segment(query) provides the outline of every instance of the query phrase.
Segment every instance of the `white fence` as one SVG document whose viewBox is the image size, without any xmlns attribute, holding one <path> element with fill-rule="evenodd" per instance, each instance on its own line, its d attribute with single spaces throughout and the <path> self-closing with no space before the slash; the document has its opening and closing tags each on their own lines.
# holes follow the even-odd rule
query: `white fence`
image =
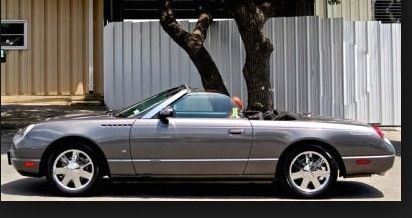
<svg viewBox="0 0 412 218">
<path fill-rule="evenodd" d="M 319 115 L 353 119 L 365 122 L 378 122 L 384 125 L 401 125 L 401 24 L 383 24 L 374 21 L 362 22 L 344 21 L 340 19 L 325 19 L 317 17 L 294 17 L 290 18 L 271 18 L 265 26 L 266 35 L 272 40 L 275 49 L 272 56 L 271 71 L 272 89 L 274 93 L 274 104 L 277 109 L 298 112 L 311 112 Z M 111 109 L 118 109 L 163 90 L 186 83 L 193 87 L 203 87 L 196 69 L 185 52 L 163 31 L 159 23 L 155 21 L 147 22 L 118 22 L 108 24 L 104 30 L 104 96 L 106 105 Z M 235 23 L 232 19 L 213 22 L 209 31 L 206 45 L 220 71 L 230 93 L 239 96 L 247 103 L 247 92 L 242 72 L 245 56 L 245 52 Z M 195 22 L 182 21 L 181 24 L 188 29 L 193 29 Z"/>
</svg>

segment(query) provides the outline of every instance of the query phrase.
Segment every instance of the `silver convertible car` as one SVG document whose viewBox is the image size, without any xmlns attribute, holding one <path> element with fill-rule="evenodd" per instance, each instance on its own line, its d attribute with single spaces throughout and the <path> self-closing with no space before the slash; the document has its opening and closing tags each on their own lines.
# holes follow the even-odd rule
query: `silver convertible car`
<svg viewBox="0 0 412 218">
<path fill-rule="evenodd" d="M 395 150 L 393 146 L 383 135 L 379 127 L 347 120 L 334 119 L 298 114 L 291 116 L 284 113 L 273 113 L 273 116 L 262 116 L 261 112 L 246 111 L 240 116 L 234 118 L 230 115 L 234 106 L 230 97 L 218 93 L 194 90 L 186 86 L 181 86 L 160 93 L 122 110 L 96 114 L 80 114 L 55 117 L 19 130 L 13 139 L 12 149 L 8 153 L 9 161 L 21 175 L 39 177 L 45 175 L 51 185 L 66 195 L 79 195 L 84 194 L 94 188 L 103 177 L 116 178 L 122 177 L 179 179 L 188 178 L 204 179 L 259 180 L 274 181 L 299 197 L 318 197 L 330 190 L 338 177 L 369 176 L 374 173 L 382 175 L 393 166 Z"/>
</svg>

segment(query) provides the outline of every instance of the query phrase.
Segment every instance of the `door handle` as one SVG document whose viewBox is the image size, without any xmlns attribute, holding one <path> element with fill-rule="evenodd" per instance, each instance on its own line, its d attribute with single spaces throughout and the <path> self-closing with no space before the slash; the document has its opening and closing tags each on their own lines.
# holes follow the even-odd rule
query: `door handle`
<svg viewBox="0 0 412 218">
<path fill-rule="evenodd" d="M 242 134 L 244 130 L 245 129 L 229 129 L 228 133 L 229 132 L 231 134 Z"/>
</svg>

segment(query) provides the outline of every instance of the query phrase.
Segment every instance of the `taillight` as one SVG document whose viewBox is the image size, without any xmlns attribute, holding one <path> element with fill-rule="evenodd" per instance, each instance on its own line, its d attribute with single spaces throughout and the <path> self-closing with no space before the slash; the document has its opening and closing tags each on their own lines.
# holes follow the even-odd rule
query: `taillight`
<svg viewBox="0 0 412 218">
<path fill-rule="evenodd" d="M 361 165 L 365 165 L 370 163 L 370 160 L 366 159 L 358 159 L 357 161 L 356 159 L 356 164 Z"/>
<path fill-rule="evenodd" d="M 34 166 L 36 165 L 34 161 L 24 161 L 23 165 L 25 166 L 23 167 L 30 168 L 36 167 Z"/>
<path fill-rule="evenodd" d="M 372 126 L 377 134 L 382 138 L 384 138 L 384 134 L 381 129 L 378 125 L 372 125 Z"/>
</svg>

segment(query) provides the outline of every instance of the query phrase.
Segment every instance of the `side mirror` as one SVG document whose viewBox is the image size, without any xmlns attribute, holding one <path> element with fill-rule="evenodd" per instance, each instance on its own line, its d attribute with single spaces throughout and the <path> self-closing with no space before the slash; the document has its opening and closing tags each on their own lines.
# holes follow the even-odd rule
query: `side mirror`
<svg viewBox="0 0 412 218">
<path fill-rule="evenodd" d="M 169 122 L 167 118 L 169 117 L 173 117 L 174 113 L 173 109 L 171 107 L 167 107 L 163 109 L 159 112 L 159 118 L 162 123 L 167 124 L 169 123 L 167 122 Z"/>
<path fill-rule="evenodd" d="M 106 113 L 106 114 L 111 116 L 115 114 L 115 111 L 113 110 L 108 110 Z"/>
</svg>

